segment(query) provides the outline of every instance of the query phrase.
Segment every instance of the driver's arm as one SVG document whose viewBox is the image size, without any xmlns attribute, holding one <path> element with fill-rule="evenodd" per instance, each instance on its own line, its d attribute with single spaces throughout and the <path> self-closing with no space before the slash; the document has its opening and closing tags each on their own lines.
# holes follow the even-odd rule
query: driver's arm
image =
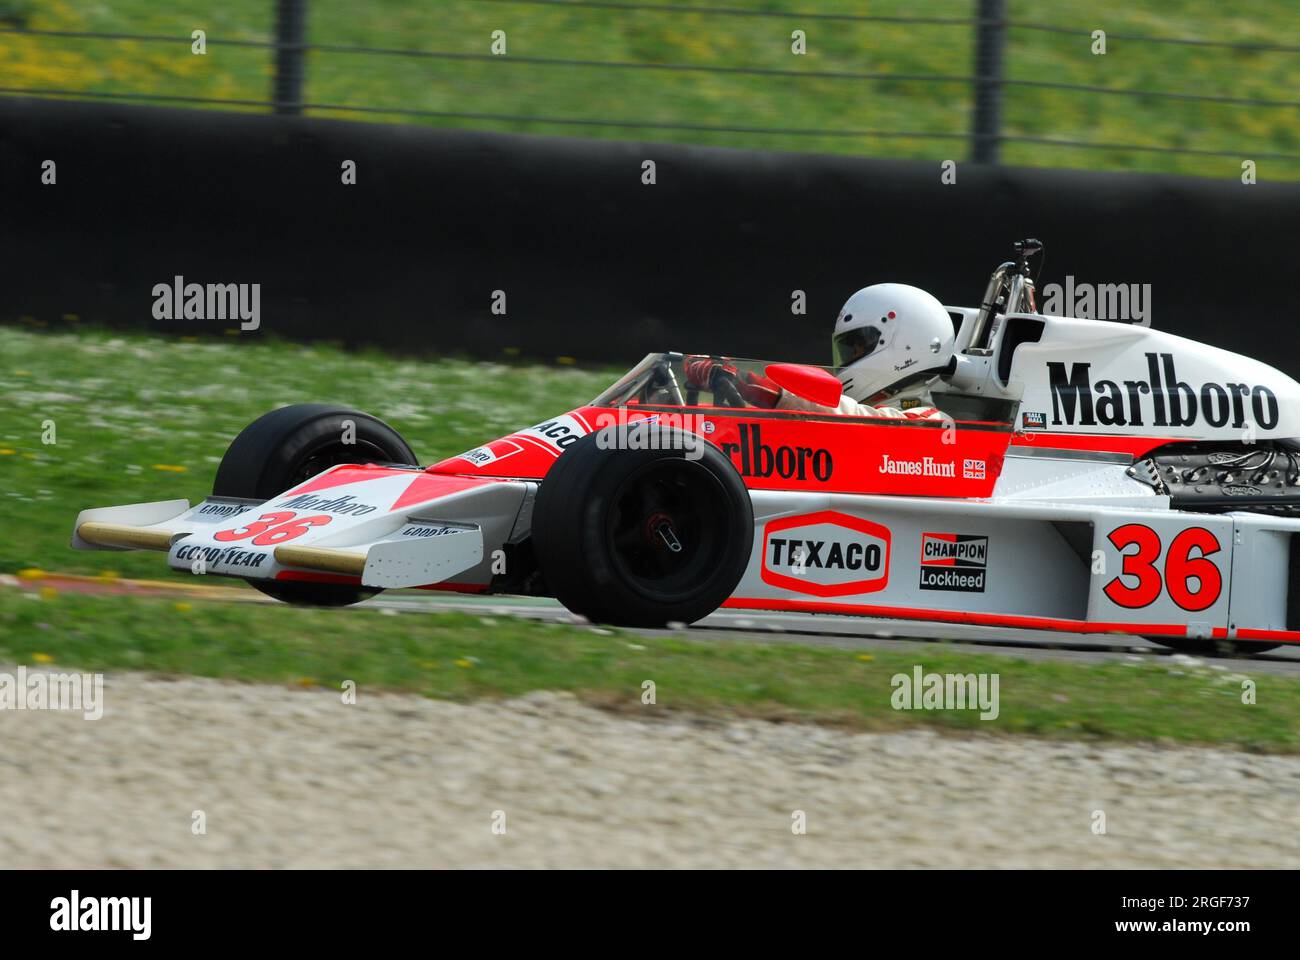
<svg viewBox="0 0 1300 960">
<path fill-rule="evenodd" d="M 720 386 L 719 381 L 724 379 L 733 385 L 737 400 L 749 405 L 769 409 L 776 405 L 782 393 L 781 389 L 766 377 L 738 369 L 727 359 L 693 355 L 684 359 L 684 371 L 687 384 L 691 388 L 708 390 L 714 393 L 716 401 Z"/>
<path fill-rule="evenodd" d="M 766 377 L 739 370 L 725 359 L 694 355 L 684 358 L 684 370 L 688 386 L 716 391 L 718 377 L 727 377 L 734 383 L 742 400 L 751 406 L 847 416 L 899 419 L 942 419 L 942 413 L 931 405 L 907 410 L 886 406 L 876 407 L 861 403 L 843 395 L 836 407 L 822 406 L 796 396 L 782 389 Z"/>
</svg>

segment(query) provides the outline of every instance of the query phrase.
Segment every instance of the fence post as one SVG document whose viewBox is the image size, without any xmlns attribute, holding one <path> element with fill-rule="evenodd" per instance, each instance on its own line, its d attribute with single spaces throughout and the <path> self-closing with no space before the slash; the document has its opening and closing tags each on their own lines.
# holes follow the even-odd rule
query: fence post
<svg viewBox="0 0 1300 960">
<path fill-rule="evenodd" d="M 971 153 L 971 160 L 978 163 L 996 164 L 999 158 L 1000 128 L 1003 69 L 1003 51 L 1005 39 L 1005 0 L 979 0 L 976 31 L 974 101 Z"/>
<path fill-rule="evenodd" d="M 281 114 L 300 114 L 303 100 L 302 94 L 304 71 L 303 67 L 307 0 L 277 0 L 276 37 L 276 62 L 273 80 L 272 98 L 275 112 Z"/>
</svg>

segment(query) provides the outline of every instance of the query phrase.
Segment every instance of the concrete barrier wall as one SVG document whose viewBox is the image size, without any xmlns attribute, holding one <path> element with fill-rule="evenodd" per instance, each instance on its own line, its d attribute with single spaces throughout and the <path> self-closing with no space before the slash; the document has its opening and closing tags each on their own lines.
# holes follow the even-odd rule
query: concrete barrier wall
<svg viewBox="0 0 1300 960">
<path fill-rule="evenodd" d="M 957 166 L 955 184 L 943 184 L 937 164 L 504 135 L 232 113 L 0 98 L 0 319 L 81 317 L 82 321 L 216 335 L 234 324 L 216 319 L 154 319 L 154 285 L 174 282 L 260 284 L 260 330 L 247 336 L 330 339 L 422 354 L 521 355 L 623 362 L 659 348 L 827 362 L 829 326 L 843 300 L 859 286 L 887 279 L 918 284 L 948 303 L 973 304 L 1014 238 L 1036 235 L 1048 244 L 1040 286 L 1053 282 L 1150 284 L 1153 325 L 1267 359 L 1293 374 L 1300 373 L 1294 304 L 1300 185 L 1271 184 L 1263 161 L 1258 185 L 1160 176 Z M 40 183 L 45 160 L 55 160 L 57 183 Z M 341 182 L 344 161 L 356 162 L 356 185 Z M 795 290 L 806 294 L 806 314 L 791 313 Z M 496 290 L 505 291 L 505 316 L 491 312 Z M 656 164 L 654 185 L 642 182 L 647 159 Z"/>
</svg>

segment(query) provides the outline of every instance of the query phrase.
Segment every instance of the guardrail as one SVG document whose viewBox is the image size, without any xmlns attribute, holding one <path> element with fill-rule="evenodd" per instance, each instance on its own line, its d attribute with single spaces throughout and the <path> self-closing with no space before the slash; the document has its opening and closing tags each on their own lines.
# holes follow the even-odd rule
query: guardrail
<svg viewBox="0 0 1300 960">
<path fill-rule="evenodd" d="M 965 141 L 972 161 L 998 163 L 1004 144 L 1019 143 L 1055 148 L 1253 158 L 1300 161 L 1300 153 L 1248 150 L 1222 150 L 1162 143 L 1122 143 L 1006 132 L 1002 117 L 1008 90 L 1047 89 L 1092 96 L 1203 103 L 1262 110 L 1295 110 L 1300 99 L 1221 95 L 1173 90 L 1108 86 L 1008 77 L 1008 39 L 1019 32 L 1044 32 L 1090 38 L 1091 28 L 1010 19 L 1005 0 L 973 0 L 973 15 L 966 17 L 910 16 L 806 10 L 766 10 L 666 2 L 617 2 L 613 0 L 476 0 L 484 4 L 562 8 L 567 11 L 696 15 L 719 19 L 758 18 L 819 22 L 902 24 L 921 30 L 969 29 L 974 43 L 973 73 L 956 74 L 800 69 L 680 62 L 649 62 L 493 54 L 431 49 L 412 49 L 310 42 L 308 0 L 273 0 L 275 12 L 274 39 L 260 40 L 206 36 L 207 44 L 265 49 L 274 66 L 268 99 L 170 95 L 162 92 L 133 93 L 53 87 L 0 86 L 0 94 L 202 106 L 263 107 L 280 114 L 323 113 L 400 116 L 465 122 L 530 123 L 564 129 L 601 128 L 826 138 L 872 138 Z M 641 117 L 595 117 L 471 110 L 430 110 L 404 104 L 316 102 L 306 95 L 308 54 L 348 57 L 376 57 L 495 63 L 503 70 L 585 70 L 747 75 L 785 82 L 810 79 L 865 83 L 910 82 L 967 90 L 970 100 L 968 130 L 877 129 L 852 125 L 840 128 L 653 120 Z M 1300 45 L 1110 32 L 1110 40 L 1259 53 L 1300 54 Z M 19 34 L 73 40 L 189 44 L 190 36 L 107 31 L 46 30 L 0 25 L 0 34 Z"/>
</svg>

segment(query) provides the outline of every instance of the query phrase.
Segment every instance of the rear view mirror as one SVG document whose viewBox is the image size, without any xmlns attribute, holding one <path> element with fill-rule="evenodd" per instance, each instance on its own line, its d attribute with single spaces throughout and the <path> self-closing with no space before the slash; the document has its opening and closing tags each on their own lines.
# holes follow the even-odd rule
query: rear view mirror
<svg viewBox="0 0 1300 960">
<path fill-rule="evenodd" d="M 805 365 L 785 363 L 772 363 L 765 368 L 765 375 L 783 389 L 800 398 L 821 406 L 836 407 L 841 397 L 842 386 L 838 378 L 821 368 Z"/>
</svg>

